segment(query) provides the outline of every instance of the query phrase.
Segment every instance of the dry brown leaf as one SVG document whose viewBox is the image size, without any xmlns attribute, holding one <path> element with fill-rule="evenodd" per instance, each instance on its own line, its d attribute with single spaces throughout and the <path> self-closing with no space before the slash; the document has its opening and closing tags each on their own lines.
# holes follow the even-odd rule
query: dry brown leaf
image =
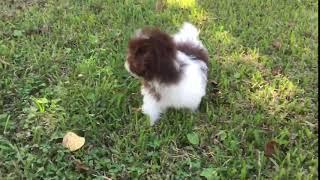
<svg viewBox="0 0 320 180">
<path fill-rule="evenodd" d="M 278 143 L 276 141 L 272 140 L 268 142 L 265 146 L 264 152 L 266 156 L 271 157 L 275 154 L 278 148 Z"/>
<path fill-rule="evenodd" d="M 90 170 L 90 168 L 88 167 L 79 160 L 78 159 L 74 159 L 75 167 L 76 171 L 81 172 L 85 172 Z"/>
<path fill-rule="evenodd" d="M 85 142 L 85 138 L 83 137 L 81 137 L 76 134 L 72 132 L 68 132 L 64 137 L 62 142 L 63 146 L 67 148 L 71 151 L 75 151 L 79 149 L 83 146 Z"/>
<path fill-rule="evenodd" d="M 289 27 L 294 27 L 295 26 L 295 22 L 291 21 L 289 21 L 288 24 Z"/>
<path fill-rule="evenodd" d="M 312 32 L 308 31 L 303 33 L 305 37 L 310 38 L 314 37 L 313 36 Z"/>
<path fill-rule="evenodd" d="M 272 44 L 273 47 L 277 49 L 280 49 L 282 46 L 282 44 L 280 40 L 275 40 Z"/>
<path fill-rule="evenodd" d="M 157 0 L 156 3 L 156 4 L 155 8 L 157 12 L 161 11 L 165 8 L 165 4 L 164 0 Z"/>
<path fill-rule="evenodd" d="M 215 80 L 211 80 L 209 81 L 213 86 L 217 86 L 218 84 Z"/>
<path fill-rule="evenodd" d="M 283 70 L 284 69 L 280 66 L 276 66 L 272 68 L 272 75 L 275 75 L 273 76 L 277 75 L 282 74 Z"/>
<path fill-rule="evenodd" d="M 142 110 L 141 106 L 140 108 L 133 108 L 131 109 L 135 112 L 141 112 Z"/>
<path fill-rule="evenodd" d="M 49 26 L 48 25 L 44 25 L 39 29 L 41 33 L 48 33 L 49 31 Z"/>
</svg>

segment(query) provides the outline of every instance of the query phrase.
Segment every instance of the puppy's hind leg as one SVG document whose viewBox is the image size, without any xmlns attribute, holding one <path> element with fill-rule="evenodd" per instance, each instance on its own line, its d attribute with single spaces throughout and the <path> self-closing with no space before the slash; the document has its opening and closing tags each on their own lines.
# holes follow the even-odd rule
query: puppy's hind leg
<svg viewBox="0 0 320 180">
<path fill-rule="evenodd" d="M 201 98 L 199 101 L 195 102 L 188 107 L 188 109 L 194 113 L 200 112 L 199 111 L 200 104 L 201 102 Z"/>
<path fill-rule="evenodd" d="M 199 106 L 193 106 L 195 107 L 191 107 L 189 108 L 192 113 L 196 113 L 199 112 Z"/>
</svg>

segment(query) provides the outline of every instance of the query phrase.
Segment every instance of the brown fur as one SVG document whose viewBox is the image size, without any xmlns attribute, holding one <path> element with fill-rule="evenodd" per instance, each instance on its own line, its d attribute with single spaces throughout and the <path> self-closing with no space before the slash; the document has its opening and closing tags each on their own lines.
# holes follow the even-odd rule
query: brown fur
<svg viewBox="0 0 320 180">
<path fill-rule="evenodd" d="M 208 66 L 209 60 L 209 59 L 207 51 L 204 49 L 196 46 L 191 43 L 185 42 L 183 43 L 178 43 L 176 46 L 178 50 L 184 53 L 189 56 L 194 56 L 196 59 L 201 60 L 207 64 Z"/>
<path fill-rule="evenodd" d="M 179 79 L 179 70 L 175 66 L 174 61 L 176 57 L 176 47 L 174 42 L 172 38 L 167 34 L 157 29 L 146 28 L 141 31 L 142 36 L 131 39 L 128 44 L 128 54 L 127 61 L 129 65 L 130 70 L 135 74 L 141 77 L 146 81 L 157 80 L 163 83 L 176 83 Z"/>
</svg>

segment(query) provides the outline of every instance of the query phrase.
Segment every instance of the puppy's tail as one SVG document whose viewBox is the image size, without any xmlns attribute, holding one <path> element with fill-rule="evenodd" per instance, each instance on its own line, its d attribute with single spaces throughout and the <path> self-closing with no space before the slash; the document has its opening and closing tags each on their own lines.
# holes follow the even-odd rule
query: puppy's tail
<svg viewBox="0 0 320 180">
<path fill-rule="evenodd" d="M 199 39 L 199 31 L 195 26 L 188 22 L 184 22 L 181 28 L 178 33 L 177 32 L 174 36 L 175 41 L 178 43 L 190 42 L 196 44 L 196 45 L 200 45 L 202 48 L 202 44 Z"/>
<path fill-rule="evenodd" d="M 184 22 L 180 31 L 180 33 L 187 35 L 185 36 L 190 38 L 194 38 L 198 39 L 199 35 L 199 30 L 192 24 L 188 22 Z"/>
</svg>

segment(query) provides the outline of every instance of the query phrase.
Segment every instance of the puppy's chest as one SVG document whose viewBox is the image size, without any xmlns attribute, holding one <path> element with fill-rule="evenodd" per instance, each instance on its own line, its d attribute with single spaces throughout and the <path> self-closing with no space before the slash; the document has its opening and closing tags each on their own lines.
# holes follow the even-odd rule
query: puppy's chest
<svg viewBox="0 0 320 180">
<path fill-rule="evenodd" d="M 142 84 L 144 90 L 153 97 L 156 101 L 160 101 L 162 97 L 161 96 L 160 92 L 158 92 L 158 90 L 150 83 L 146 81 L 143 81 Z"/>
</svg>

